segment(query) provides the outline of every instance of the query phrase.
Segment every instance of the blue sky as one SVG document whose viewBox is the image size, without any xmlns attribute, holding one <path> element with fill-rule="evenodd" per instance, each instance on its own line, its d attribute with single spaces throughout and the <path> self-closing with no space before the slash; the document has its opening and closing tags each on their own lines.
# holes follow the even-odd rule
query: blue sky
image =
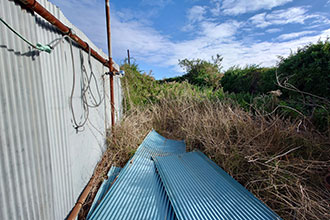
<svg viewBox="0 0 330 220">
<path fill-rule="evenodd" d="M 276 65 L 279 56 L 286 56 L 300 47 L 320 39 L 325 40 L 330 34 L 330 0 L 195 0 L 110 0 L 111 14 L 113 57 L 117 63 L 121 63 L 127 55 L 126 49 L 130 49 L 131 56 L 135 58 L 136 62 L 142 70 L 147 72 L 151 70 L 154 76 L 159 79 L 183 74 L 183 70 L 178 66 L 178 60 L 186 58 L 190 59 L 197 58 L 210 60 L 213 55 L 220 54 L 224 57 L 223 63 L 224 69 L 237 65 L 244 66 L 248 64 L 255 64 L 265 66 L 271 66 Z M 80 29 L 99 47 L 107 52 L 104 0 L 51 0 L 51 2 L 59 6 L 67 18 Z"/>
</svg>

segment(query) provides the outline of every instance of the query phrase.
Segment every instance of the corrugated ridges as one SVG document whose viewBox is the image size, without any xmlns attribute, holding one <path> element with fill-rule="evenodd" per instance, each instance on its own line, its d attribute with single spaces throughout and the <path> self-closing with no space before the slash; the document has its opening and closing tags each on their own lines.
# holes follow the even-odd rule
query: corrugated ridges
<svg viewBox="0 0 330 220">
<path fill-rule="evenodd" d="M 178 219 L 249 219 L 253 220 L 258 219 L 262 220 L 271 219 L 281 219 L 277 215 L 230 176 L 213 162 L 200 152 L 191 152 L 178 155 L 173 155 L 165 157 L 158 157 L 154 158 L 156 166 L 174 210 Z"/>
<path fill-rule="evenodd" d="M 108 177 L 108 179 L 104 180 L 95 197 L 89 212 L 87 218 L 89 218 L 96 208 L 100 203 L 110 188 L 114 181 L 118 175 L 120 173 L 121 169 L 120 167 L 116 167 L 112 166 L 109 171 L 107 175 Z"/>
<path fill-rule="evenodd" d="M 54 48 L 50 54 L 44 52 L 38 53 L 34 51 L 23 41 L 14 34 L 4 25 L 0 22 L 0 177 L 0 220 L 16 219 L 33 220 L 37 219 L 56 220 L 65 218 L 74 205 L 76 200 L 88 182 L 95 166 L 105 148 L 105 138 L 106 128 L 110 126 L 110 93 L 109 79 L 101 77 L 107 70 L 103 65 L 92 57 L 91 62 L 102 94 L 106 95 L 104 102 L 99 108 L 90 109 L 89 120 L 84 131 L 77 134 L 72 126 L 71 120 L 72 116 L 68 105 L 72 84 L 72 63 L 69 43 L 65 41 Z M 21 7 L 17 0 L 0 0 L 0 17 L 26 38 L 35 44 L 39 42 L 45 44 L 62 37 L 58 30 L 38 15 Z M 73 101 L 76 114 L 79 118 L 82 110 L 80 94 L 81 64 L 79 53 L 80 49 L 74 46 L 73 49 L 76 73 L 76 90 Z M 66 19 L 61 11 L 47 0 L 39 0 L 41 4 L 63 22 L 69 26 L 92 47 L 96 49 L 95 45 Z M 115 106 L 118 114 L 117 120 L 121 115 L 121 92 L 120 79 L 115 76 Z M 89 70 L 87 63 L 88 54 L 84 52 L 85 67 Z M 95 85 L 91 85 L 92 90 L 96 93 Z"/>
<path fill-rule="evenodd" d="M 185 152 L 185 145 L 183 141 L 175 141 L 167 139 L 161 136 L 153 130 L 148 135 L 139 147 L 137 151 L 120 173 L 116 181 L 100 204 L 89 219 L 97 220 L 106 219 L 131 219 L 129 220 L 138 219 L 176 219 L 173 211 L 159 176 L 156 172 L 152 156 L 161 156 L 181 153 Z"/>
</svg>

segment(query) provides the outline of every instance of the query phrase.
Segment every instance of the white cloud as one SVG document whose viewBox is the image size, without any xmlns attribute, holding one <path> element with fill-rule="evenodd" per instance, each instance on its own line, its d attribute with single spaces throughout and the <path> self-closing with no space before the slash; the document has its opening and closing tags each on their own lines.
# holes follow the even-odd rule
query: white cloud
<svg viewBox="0 0 330 220">
<path fill-rule="evenodd" d="M 151 27 L 145 25 L 138 22 L 132 21 L 123 21 L 115 17 L 112 20 L 112 32 L 113 52 L 114 56 L 121 57 L 125 57 L 126 49 L 130 49 L 130 50 L 134 56 L 141 58 L 143 57 L 149 61 L 157 63 L 157 62 L 162 61 L 162 57 L 170 53 L 171 48 L 173 48 L 173 44 L 167 37 L 162 35 Z"/>
<path fill-rule="evenodd" d="M 282 29 L 278 28 L 270 28 L 272 29 L 267 29 L 266 32 L 269 33 L 276 33 L 282 31 Z"/>
<path fill-rule="evenodd" d="M 187 15 L 188 23 L 181 29 L 184 31 L 189 31 L 193 30 L 197 22 L 199 22 L 205 19 L 204 14 L 205 16 L 206 11 L 206 7 L 201 6 L 197 5 L 196 5 L 189 9 L 188 8 Z"/>
<path fill-rule="evenodd" d="M 214 56 L 216 53 L 213 48 L 217 43 L 219 45 L 230 42 L 233 38 L 240 25 L 240 23 L 236 21 L 230 21 L 220 24 L 207 21 L 203 21 L 199 23 L 199 29 L 198 34 L 195 39 L 188 41 L 175 42 L 158 32 L 152 28 L 140 23 L 132 21 L 131 22 L 123 21 L 115 17 L 112 20 L 113 29 L 112 33 L 113 51 L 114 56 L 125 57 L 125 51 L 129 48 L 134 57 L 138 58 L 146 62 L 161 66 L 173 66 L 178 72 L 178 59 L 189 58 L 201 58 L 208 59 L 211 57 L 211 53 L 199 53 L 204 50 L 205 50 L 214 52 Z"/>
<path fill-rule="evenodd" d="M 197 5 L 195 6 L 194 6 L 188 10 L 187 16 L 189 21 L 191 22 L 195 22 L 200 21 L 204 19 L 204 16 L 206 12 L 206 8 L 202 6 Z"/>
<path fill-rule="evenodd" d="M 305 23 L 303 22 L 311 16 L 307 15 L 306 16 L 307 9 L 303 7 L 292 7 L 292 8 L 281 10 L 277 10 L 270 13 L 266 16 L 266 19 L 273 22 L 274 23 L 278 24 L 297 23 Z"/>
<path fill-rule="evenodd" d="M 201 23 L 202 33 L 202 35 L 210 39 L 215 40 L 224 40 L 228 38 L 229 37 L 233 38 L 241 24 L 242 23 L 240 23 L 236 21 L 228 21 L 224 23 L 218 23 L 206 21 Z"/>
<path fill-rule="evenodd" d="M 113 34 L 114 54 L 118 56 L 125 57 L 125 52 L 128 47 L 134 56 L 140 60 L 150 64 L 173 69 L 178 72 L 184 71 L 178 67 L 178 60 L 186 58 L 190 59 L 197 58 L 209 60 L 214 54 L 221 54 L 224 58 L 223 64 L 225 69 L 234 65 L 259 64 L 266 66 L 270 66 L 275 65 L 278 60 L 277 56 L 285 56 L 289 55 L 291 50 L 295 50 L 300 47 L 312 42 L 316 42 L 321 36 L 323 40 L 330 35 L 330 29 L 324 31 L 320 34 L 316 34 L 311 32 L 305 32 L 294 36 L 284 35 L 279 38 L 289 40 L 287 41 L 249 41 L 249 44 L 243 39 L 238 41 L 235 37 L 243 24 L 233 20 L 222 23 L 217 23 L 205 20 L 198 23 L 199 31 L 194 39 L 176 42 L 158 32 L 152 28 L 135 22 L 124 22 L 113 18 Z M 120 50 L 122 54 L 117 54 Z M 274 32 L 280 30 L 273 30 Z"/>
<path fill-rule="evenodd" d="M 197 31 L 192 40 L 175 41 L 153 28 L 150 24 L 134 19 L 125 20 L 122 16 L 118 16 L 118 10 L 113 10 L 112 17 L 112 34 L 113 56 L 118 63 L 126 57 L 126 50 L 130 49 L 132 56 L 136 58 L 138 63 L 142 61 L 148 64 L 172 69 L 179 72 L 182 71 L 178 66 L 178 59 L 182 59 L 186 58 L 191 59 L 196 58 L 207 59 L 216 54 L 221 54 L 224 58 L 223 64 L 226 69 L 234 65 L 259 64 L 266 66 L 270 66 L 276 64 L 278 55 L 283 56 L 290 54 L 290 49 L 294 50 L 307 44 L 330 36 L 330 29 L 326 30 L 319 34 L 311 33 L 307 36 L 299 35 L 294 38 L 284 37 L 289 41 L 266 41 L 261 41 L 241 39 L 236 38 L 245 26 L 241 23 L 234 20 L 226 21 L 221 23 L 208 19 L 197 19 L 196 25 Z M 76 8 L 72 12 L 69 19 L 77 25 L 82 30 L 100 47 L 107 49 L 106 38 L 104 12 L 104 5 L 95 0 L 94 7 L 82 8 L 77 4 Z M 283 16 L 284 12 L 278 11 L 274 11 L 277 13 L 263 14 L 261 21 L 283 23 L 286 18 L 295 22 L 301 21 L 300 17 L 292 19 L 289 15 Z M 84 14 L 88 19 L 80 20 L 80 14 Z M 87 0 L 86 4 L 90 4 Z"/>
<path fill-rule="evenodd" d="M 280 6 L 292 1 L 293 0 L 223 0 L 221 8 L 225 14 L 229 15 L 233 15 L 244 14 L 244 13 L 256 11 L 262 9 L 267 9 L 269 10 L 275 7 Z"/>
<path fill-rule="evenodd" d="M 214 6 L 210 8 L 210 12 L 211 12 L 213 16 L 219 16 L 221 12 L 221 5 L 219 0 L 211 0 L 211 2 L 213 5 Z"/>
<path fill-rule="evenodd" d="M 324 31 L 319 35 L 315 35 L 306 37 L 302 37 L 294 40 L 283 42 L 273 42 L 267 41 L 255 43 L 248 45 L 240 41 L 234 41 L 229 43 L 216 45 L 209 47 L 213 49 L 203 49 L 198 53 L 203 54 L 208 54 L 208 57 L 217 53 L 223 54 L 224 60 L 224 67 L 227 68 L 234 65 L 259 64 L 267 66 L 275 65 L 278 60 L 277 57 L 278 55 L 283 56 L 289 55 L 291 49 L 295 50 L 299 47 L 301 47 L 311 42 L 316 42 L 321 36 L 323 40 L 330 34 L 330 29 Z"/>
<path fill-rule="evenodd" d="M 276 38 L 280 40 L 285 40 L 294 39 L 299 37 L 308 35 L 313 34 L 316 32 L 314 31 L 302 31 L 300 32 L 296 32 L 287 34 L 283 34 Z"/>
<path fill-rule="evenodd" d="M 134 22 L 123 22 L 119 20 L 113 19 L 114 23 L 113 39 L 114 51 L 118 55 L 118 51 L 123 51 L 123 58 L 127 48 L 130 48 L 135 57 L 151 64 L 169 68 L 174 68 L 172 69 L 179 72 L 183 71 L 178 66 L 178 59 L 182 59 L 186 58 L 191 59 L 196 58 L 207 59 L 216 54 L 221 54 L 224 58 L 223 64 L 226 69 L 234 65 L 259 64 L 266 66 L 275 65 L 278 60 L 277 55 L 284 56 L 289 55 L 291 50 L 295 50 L 311 42 L 316 42 L 321 36 L 324 40 L 330 33 L 330 29 L 324 31 L 320 34 L 316 34 L 311 32 L 306 32 L 289 36 L 282 35 L 280 38 L 290 41 L 251 41 L 247 44 L 245 40 L 237 40 L 235 37 L 242 24 L 236 21 L 228 21 L 224 23 L 217 23 L 203 20 L 199 24 L 200 31 L 194 39 L 190 40 L 175 42 L 151 28 Z"/>
<path fill-rule="evenodd" d="M 293 7 L 283 10 L 279 10 L 273 11 L 270 13 L 262 13 L 255 15 L 249 19 L 250 22 L 257 27 L 262 28 L 264 28 L 271 25 L 280 25 L 292 23 L 298 23 L 302 24 L 308 19 L 315 18 L 319 18 L 319 16 L 317 15 L 308 15 L 307 13 L 307 9 L 303 7 Z"/>
<path fill-rule="evenodd" d="M 268 14 L 264 13 L 260 13 L 260 14 L 255 15 L 249 19 L 253 25 L 255 25 L 257 27 L 266 27 L 270 25 L 271 25 L 271 23 L 267 21 L 266 20 L 266 15 Z"/>
<path fill-rule="evenodd" d="M 198 36 L 203 36 L 210 39 L 217 40 L 224 40 L 228 37 L 233 37 L 238 29 L 242 23 L 234 20 L 228 20 L 224 22 L 215 22 L 214 20 L 205 17 L 206 13 L 209 8 L 204 6 L 195 5 L 187 11 L 187 16 L 188 24 L 183 27 L 182 31 L 190 31 L 194 30 L 194 34 Z"/>
</svg>

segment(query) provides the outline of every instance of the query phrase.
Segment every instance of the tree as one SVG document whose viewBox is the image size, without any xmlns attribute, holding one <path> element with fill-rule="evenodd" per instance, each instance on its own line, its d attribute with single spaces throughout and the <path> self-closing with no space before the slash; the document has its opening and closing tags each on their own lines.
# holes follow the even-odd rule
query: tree
<svg viewBox="0 0 330 220">
<path fill-rule="evenodd" d="M 179 65 L 186 70 L 186 74 L 182 76 L 182 79 L 186 80 L 191 84 L 196 85 L 202 87 L 211 87 L 214 89 L 218 88 L 220 84 L 219 83 L 219 79 L 220 81 L 222 75 L 220 72 L 222 68 L 221 64 L 223 59 L 221 55 L 218 54 L 214 57 L 212 57 L 212 62 L 207 61 L 199 59 L 195 59 L 189 60 L 190 59 L 179 60 Z"/>
</svg>

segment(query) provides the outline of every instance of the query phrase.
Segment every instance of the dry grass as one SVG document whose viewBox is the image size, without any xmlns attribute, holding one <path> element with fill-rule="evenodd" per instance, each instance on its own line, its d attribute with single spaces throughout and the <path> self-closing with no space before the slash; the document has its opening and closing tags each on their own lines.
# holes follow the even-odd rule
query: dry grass
<svg viewBox="0 0 330 220">
<path fill-rule="evenodd" d="M 323 178 L 327 173 L 330 166 L 330 143 L 329 138 L 306 128 L 299 122 L 294 123 L 276 116 L 267 117 L 252 115 L 232 105 L 189 98 L 180 98 L 169 100 L 165 99 L 147 109 L 135 109 L 130 111 L 116 127 L 113 133 L 116 139 L 109 138 L 109 148 L 105 155 L 104 164 L 98 172 L 106 174 L 111 165 L 118 165 L 123 166 L 133 153 L 149 131 L 153 128 L 168 138 L 185 139 L 188 150 L 199 149 L 217 163 L 250 191 L 280 215 L 284 219 L 330 219 L 330 191 L 324 186 Z"/>
<path fill-rule="evenodd" d="M 152 127 L 152 119 L 146 117 L 146 111 L 142 112 L 137 109 L 128 114 L 122 119 L 121 123 L 116 125 L 112 134 L 109 133 L 107 137 L 107 143 L 108 147 L 106 151 L 103 155 L 101 160 L 98 164 L 94 172 L 95 179 L 93 184 L 93 188 L 89 194 L 80 211 L 78 219 L 81 220 L 85 220 L 87 216 L 89 210 L 92 204 L 98 190 L 105 178 L 107 178 L 107 174 L 111 167 L 112 166 L 123 167 L 129 159 L 130 157 L 134 155 L 136 149 L 142 142 L 145 137 L 150 131 Z"/>
</svg>

